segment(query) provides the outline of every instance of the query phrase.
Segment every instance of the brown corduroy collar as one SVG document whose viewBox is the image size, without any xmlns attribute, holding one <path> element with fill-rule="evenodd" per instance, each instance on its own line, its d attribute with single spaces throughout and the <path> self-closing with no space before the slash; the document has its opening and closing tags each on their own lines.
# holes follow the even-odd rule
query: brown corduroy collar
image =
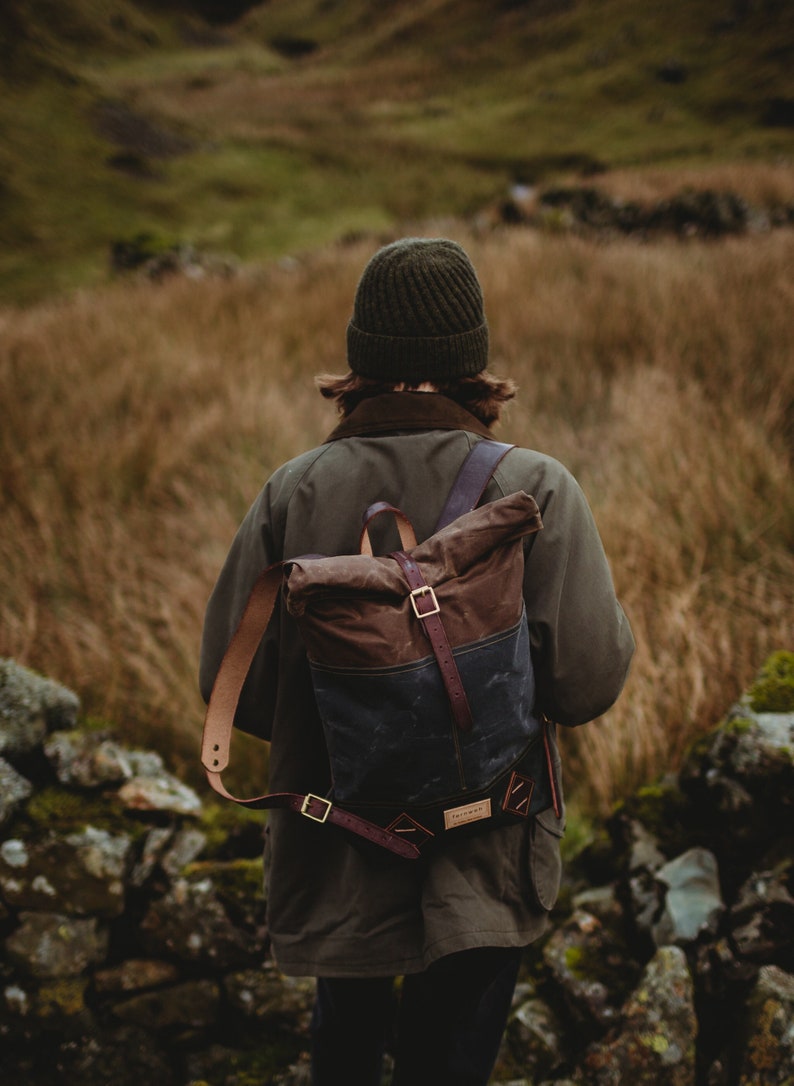
<svg viewBox="0 0 794 1086">
<path fill-rule="evenodd" d="M 334 441 L 342 438 L 409 431 L 441 429 L 446 430 L 464 430 L 475 433 L 485 438 L 495 439 L 492 431 L 469 412 L 454 401 L 438 393 L 405 391 L 386 393 L 365 399 L 331 432 L 325 441 Z"/>
</svg>

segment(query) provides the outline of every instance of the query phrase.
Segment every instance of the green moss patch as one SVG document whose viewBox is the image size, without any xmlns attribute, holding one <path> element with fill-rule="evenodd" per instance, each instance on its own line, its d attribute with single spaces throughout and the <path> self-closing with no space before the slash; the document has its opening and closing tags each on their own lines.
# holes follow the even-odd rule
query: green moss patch
<svg viewBox="0 0 794 1086">
<path fill-rule="evenodd" d="M 763 666 L 756 681 L 752 684 L 748 692 L 749 700 L 752 709 L 757 712 L 794 712 L 794 652 L 780 651 L 773 654 Z"/>
</svg>

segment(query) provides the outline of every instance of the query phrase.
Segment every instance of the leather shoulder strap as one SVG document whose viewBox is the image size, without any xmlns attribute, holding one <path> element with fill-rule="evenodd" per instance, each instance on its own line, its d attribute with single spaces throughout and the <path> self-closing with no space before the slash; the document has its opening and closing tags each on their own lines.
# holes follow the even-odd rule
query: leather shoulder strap
<svg viewBox="0 0 794 1086">
<path fill-rule="evenodd" d="M 446 526 L 458 517 L 476 508 L 489 481 L 499 463 L 514 445 L 483 439 L 473 446 L 463 463 L 454 482 L 436 526 L 436 532 Z"/>
</svg>

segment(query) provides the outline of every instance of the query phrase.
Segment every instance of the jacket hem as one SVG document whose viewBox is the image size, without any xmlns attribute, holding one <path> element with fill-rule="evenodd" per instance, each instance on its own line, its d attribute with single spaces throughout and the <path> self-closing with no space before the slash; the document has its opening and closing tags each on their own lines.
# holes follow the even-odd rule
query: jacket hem
<svg viewBox="0 0 794 1086">
<path fill-rule="evenodd" d="M 326 952 L 313 957 L 293 956 L 288 949 L 279 950 L 277 943 L 271 945 L 271 953 L 278 969 L 284 976 L 305 977 L 367 978 L 404 975 L 421 972 L 434 962 L 453 953 L 485 947 L 525 947 L 534 942 L 546 932 L 548 925 L 548 915 L 538 915 L 536 926 L 522 930 L 510 932 L 486 931 L 455 935 L 436 940 L 424 948 L 422 952 L 408 956 L 379 957 L 369 952 L 364 960 L 360 958 L 362 944 L 366 945 L 366 939 L 340 940 L 337 948 L 329 954 L 329 939 L 323 939 L 322 948 Z"/>
</svg>

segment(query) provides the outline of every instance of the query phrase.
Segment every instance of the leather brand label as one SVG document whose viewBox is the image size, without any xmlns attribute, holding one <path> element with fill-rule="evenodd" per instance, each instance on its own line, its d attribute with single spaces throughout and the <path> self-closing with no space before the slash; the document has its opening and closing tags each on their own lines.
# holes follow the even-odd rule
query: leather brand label
<svg viewBox="0 0 794 1086">
<path fill-rule="evenodd" d="M 444 817 L 445 829 L 451 829 L 472 822 L 491 817 L 491 800 L 489 798 L 474 803 L 445 810 Z"/>
</svg>

